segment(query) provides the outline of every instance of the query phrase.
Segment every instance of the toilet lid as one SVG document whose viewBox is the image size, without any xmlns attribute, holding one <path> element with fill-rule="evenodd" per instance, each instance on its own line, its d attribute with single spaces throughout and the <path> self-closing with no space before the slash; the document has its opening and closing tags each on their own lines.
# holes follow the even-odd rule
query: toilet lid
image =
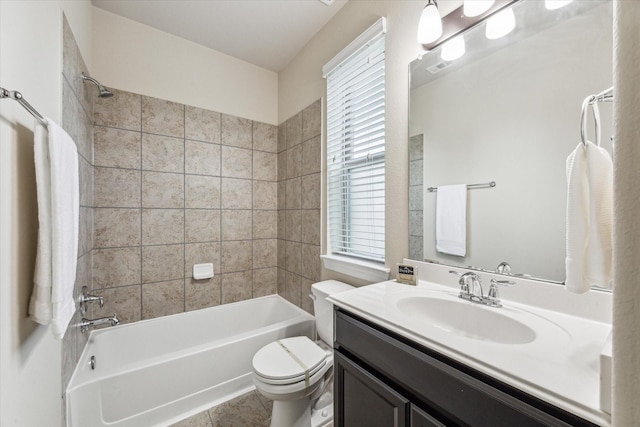
<svg viewBox="0 0 640 427">
<path fill-rule="evenodd" d="M 253 366 L 254 372 L 266 382 L 283 383 L 292 383 L 304 380 L 306 375 L 310 376 L 314 374 L 324 366 L 326 362 L 327 353 L 306 336 L 302 336 L 278 340 L 267 345 L 261 349 L 254 355 L 253 362 Z"/>
</svg>

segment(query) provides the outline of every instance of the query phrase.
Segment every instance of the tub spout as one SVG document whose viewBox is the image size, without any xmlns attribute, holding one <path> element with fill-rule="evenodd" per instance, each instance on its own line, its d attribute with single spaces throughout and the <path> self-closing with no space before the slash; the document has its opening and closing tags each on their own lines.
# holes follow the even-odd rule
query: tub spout
<svg viewBox="0 0 640 427">
<path fill-rule="evenodd" d="M 120 322 L 115 313 L 111 316 L 95 319 L 90 319 L 82 318 L 80 325 L 82 334 L 83 333 L 100 325 L 109 324 L 116 327 Z"/>
</svg>

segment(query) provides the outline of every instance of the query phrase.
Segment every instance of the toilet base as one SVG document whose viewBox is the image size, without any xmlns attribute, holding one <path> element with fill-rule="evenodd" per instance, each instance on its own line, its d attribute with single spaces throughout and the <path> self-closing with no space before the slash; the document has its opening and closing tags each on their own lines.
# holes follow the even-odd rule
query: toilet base
<svg viewBox="0 0 640 427">
<path fill-rule="evenodd" d="M 274 401 L 271 420 L 270 427 L 311 427 L 311 416 L 310 401 L 309 397 L 304 397 L 306 398 L 286 401 Z"/>
</svg>

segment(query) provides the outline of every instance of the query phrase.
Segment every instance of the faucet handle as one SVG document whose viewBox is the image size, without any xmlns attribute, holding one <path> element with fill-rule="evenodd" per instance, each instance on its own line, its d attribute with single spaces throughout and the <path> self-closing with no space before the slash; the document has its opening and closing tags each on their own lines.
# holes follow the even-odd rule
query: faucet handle
<svg viewBox="0 0 640 427">
<path fill-rule="evenodd" d="M 502 307 L 501 301 L 498 289 L 498 286 L 515 286 L 516 284 L 515 282 L 506 280 L 500 280 L 490 279 L 490 286 L 487 295 L 485 299 L 487 305 L 493 307 Z"/>
</svg>

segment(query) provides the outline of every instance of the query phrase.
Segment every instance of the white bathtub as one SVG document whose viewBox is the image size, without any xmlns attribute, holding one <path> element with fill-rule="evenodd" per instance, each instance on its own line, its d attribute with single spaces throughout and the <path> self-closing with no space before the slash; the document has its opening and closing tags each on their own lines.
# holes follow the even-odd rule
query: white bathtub
<svg viewBox="0 0 640 427">
<path fill-rule="evenodd" d="M 162 426 L 170 424 L 254 389 L 251 378 L 253 353 L 275 339 L 299 335 L 315 336 L 315 322 L 312 316 L 278 296 L 274 295 L 246 301 L 93 331 L 68 386 L 66 393 L 67 427 L 105 426 L 118 427 Z M 95 356 L 95 370 L 91 369 L 89 361 Z"/>
</svg>

